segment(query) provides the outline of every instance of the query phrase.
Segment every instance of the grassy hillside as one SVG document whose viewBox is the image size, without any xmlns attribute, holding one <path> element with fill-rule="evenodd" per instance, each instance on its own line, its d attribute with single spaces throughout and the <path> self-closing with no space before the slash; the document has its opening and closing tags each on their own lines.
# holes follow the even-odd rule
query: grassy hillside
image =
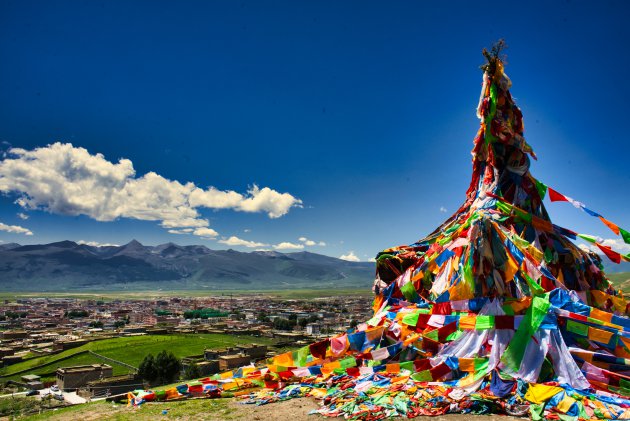
<svg viewBox="0 0 630 421">
<path fill-rule="evenodd" d="M 607 273 L 608 278 L 613 282 L 617 289 L 621 289 L 625 293 L 630 293 L 630 272 L 624 272 L 622 273 Z"/>
<path fill-rule="evenodd" d="M 99 358 L 90 354 L 82 354 L 60 361 L 54 362 L 64 357 L 72 355 L 84 350 L 90 350 L 104 356 L 118 360 L 137 367 L 145 356 L 150 353 L 156 354 L 163 350 L 170 350 L 178 357 L 201 354 L 204 348 L 217 348 L 239 344 L 255 343 L 269 344 L 270 340 L 266 338 L 213 334 L 192 334 L 188 335 L 153 335 L 117 338 L 92 342 L 76 348 L 53 355 L 35 358 L 0 369 L 0 375 L 6 375 L 0 381 L 16 380 L 25 373 L 10 375 L 21 370 L 31 368 L 49 362 L 55 363 L 29 372 L 31 374 L 45 375 L 53 372 L 59 367 L 97 363 L 104 363 Z M 115 375 L 128 373 L 129 368 L 119 365 L 112 365 Z"/>
</svg>

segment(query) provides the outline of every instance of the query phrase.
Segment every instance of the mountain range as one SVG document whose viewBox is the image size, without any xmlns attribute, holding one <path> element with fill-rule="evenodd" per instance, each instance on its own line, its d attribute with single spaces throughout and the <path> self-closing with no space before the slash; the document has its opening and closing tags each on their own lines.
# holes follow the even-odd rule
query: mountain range
<svg viewBox="0 0 630 421">
<path fill-rule="evenodd" d="M 240 252 L 235 250 L 213 250 L 201 245 L 182 246 L 172 243 L 155 246 L 146 246 L 134 240 L 122 246 L 94 246 L 67 241 L 38 245 L 0 244 L 0 289 L 7 291 L 65 291 L 172 290 L 290 289 L 307 288 L 370 288 L 374 275 L 374 263 L 364 262 L 351 262 L 332 257 L 308 252 L 284 253 L 273 251 Z"/>
<path fill-rule="evenodd" d="M 37 245 L 22 245 L 14 243 L 0 244 L 0 289 L 7 291 L 113 291 L 128 290 L 132 291 L 151 290 L 244 290 L 319 288 L 370 288 L 374 276 L 374 262 L 351 262 L 328 256 L 307 252 L 283 253 L 275 251 L 240 252 L 235 250 L 213 250 L 201 245 L 180 245 L 169 243 L 149 247 L 133 240 L 127 244 L 120 246 L 95 246 L 68 241 Z M 604 258 L 604 267 L 607 272 L 630 272 L 630 263 L 624 262 L 620 265 L 610 263 Z"/>
</svg>

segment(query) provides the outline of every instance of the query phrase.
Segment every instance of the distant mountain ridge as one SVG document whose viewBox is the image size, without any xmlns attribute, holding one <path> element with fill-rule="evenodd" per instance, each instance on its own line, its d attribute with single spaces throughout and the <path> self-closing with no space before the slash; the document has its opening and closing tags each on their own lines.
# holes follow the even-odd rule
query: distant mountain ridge
<svg viewBox="0 0 630 421">
<path fill-rule="evenodd" d="M 213 250 L 201 245 L 189 245 L 185 246 L 169 243 L 153 246 L 146 246 L 135 240 L 121 246 L 105 246 L 99 247 L 67 241 L 38 245 L 0 244 L 0 288 L 6 291 L 103 291 L 160 289 L 165 290 L 192 290 L 273 289 L 355 287 L 370 288 L 374 274 L 374 263 L 364 262 L 351 262 L 310 252 L 282 253 L 274 251 L 241 252 L 234 250 Z"/>
</svg>

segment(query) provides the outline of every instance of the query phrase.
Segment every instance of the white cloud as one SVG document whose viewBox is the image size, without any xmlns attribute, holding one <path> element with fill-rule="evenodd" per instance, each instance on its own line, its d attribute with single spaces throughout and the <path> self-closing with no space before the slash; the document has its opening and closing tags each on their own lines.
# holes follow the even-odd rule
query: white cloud
<svg viewBox="0 0 630 421">
<path fill-rule="evenodd" d="M 251 241 L 246 240 L 239 238 L 235 236 L 232 236 L 227 239 L 222 239 L 217 242 L 231 246 L 242 246 L 250 248 L 259 248 L 263 247 L 268 246 L 268 244 Z"/>
<path fill-rule="evenodd" d="M 165 228 L 172 228 L 193 227 L 206 227 L 210 224 L 207 219 L 185 218 L 180 220 L 171 220 L 163 221 L 160 225 Z"/>
<path fill-rule="evenodd" d="M 600 237 L 595 237 L 597 242 L 612 249 L 614 251 L 624 254 L 630 253 L 630 244 L 626 244 L 621 238 L 613 239 L 604 239 Z M 601 250 L 594 244 L 586 242 L 578 245 L 579 248 L 585 251 L 593 251 L 599 254 L 603 254 Z"/>
<path fill-rule="evenodd" d="M 585 244 L 578 244 L 578 246 L 582 251 L 587 252 L 593 251 L 590 247 Z"/>
<path fill-rule="evenodd" d="M 246 233 L 252 232 L 251 231 L 251 229 L 247 229 L 247 228 L 242 231 Z"/>
<path fill-rule="evenodd" d="M 110 162 L 101 154 L 90 154 L 86 149 L 68 144 L 56 143 L 31 150 L 11 148 L 5 158 L 0 161 L 0 192 L 17 194 L 16 203 L 28 210 L 37 209 L 63 215 L 84 215 L 99 221 L 110 221 L 120 218 L 128 218 L 160 222 L 165 229 L 208 227 L 209 222 L 200 215 L 198 208 L 225 209 L 247 212 L 264 212 L 271 218 L 277 218 L 286 214 L 293 207 L 302 207 L 302 201 L 288 193 L 281 193 L 266 187 L 252 186 L 245 195 L 232 191 L 222 191 L 214 187 L 202 189 L 191 182 L 184 183 L 166 178 L 152 171 L 138 177 L 130 159 L 120 159 L 116 162 Z"/>
<path fill-rule="evenodd" d="M 8 225 L 1 222 L 0 223 L 0 231 L 3 231 L 11 233 L 22 234 L 29 236 L 33 235 L 32 231 L 26 228 L 20 226 L 14 225 Z"/>
<path fill-rule="evenodd" d="M 339 259 L 348 261 L 353 262 L 359 262 L 360 260 L 354 253 L 353 251 L 349 251 L 347 254 L 343 255 L 340 256 Z"/>
<path fill-rule="evenodd" d="M 118 244 L 106 243 L 102 243 L 94 241 L 90 241 L 80 240 L 76 243 L 82 245 L 86 245 L 94 247 L 108 247 L 113 246 L 118 247 L 119 245 Z"/>
<path fill-rule="evenodd" d="M 270 218 L 278 218 L 284 215 L 293 207 L 302 207 L 302 201 L 287 193 L 280 193 L 267 187 L 259 188 L 256 184 L 248 190 L 249 196 L 240 202 L 239 206 L 235 209 L 247 212 L 266 212 Z"/>
<path fill-rule="evenodd" d="M 366 261 L 371 262 L 376 262 L 376 259 L 373 257 L 370 258 Z"/>
<path fill-rule="evenodd" d="M 192 228 L 185 228 L 183 229 L 170 229 L 169 228 L 168 233 L 175 234 L 189 234 L 193 233 L 194 229 Z"/>
<path fill-rule="evenodd" d="M 205 227 L 202 227 L 194 229 L 193 234 L 204 238 L 214 238 L 218 236 L 218 232 L 213 229 Z"/>
<path fill-rule="evenodd" d="M 609 247 L 613 250 L 620 253 L 625 254 L 630 253 L 630 244 L 627 244 L 620 238 L 616 239 L 605 239 L 601 244 Z"/>
<path fill-rule="evenodd" d="M 225 209 L 229 208 L 234 210 L 246 212 L 266 212 L 270 218 L 278 218 L 286 214 L 293 207 L 302 207 L 302 201 L 287 193 L 280 193 L 267 187 L 260 188 L 254 184 L 245 195 L 232 191 L 221 191 L 213 187 L 203 190 L 199 188 L 192 191 L 190 195 L 190 205 L 193 207 L 205 207 L 215 209 Z"/>
<path fill-rule="evenodd" d="M 311 240 L 303 236 L 298 239 L 298 240 L 303 243 L 304 243 L 305 246 L 326 246 L 326 243 L 322 241 L 318 242 Z"/>
<path fill-rule="evenodd" d="M 304 245 L 302 244 L 297 244 L 289 242 L 281 242 L 281 243 L 274 245 L 273 244 L 274 249 L 279 250 L 300 249 L 304 249 Z"/>
<path fill-rule="evenodd" d="M 445 213 L 447 212 L 447 209 L 443 206 L 442 205 L 439 209 L 440 212 Z"/>
<path fill-rule="evenodd" d="M 19 212 L 21 213 L 17 213 L 17 215 L 20 219 L 25 220 L 29 219 L 29 215 Z"/>
</svg>

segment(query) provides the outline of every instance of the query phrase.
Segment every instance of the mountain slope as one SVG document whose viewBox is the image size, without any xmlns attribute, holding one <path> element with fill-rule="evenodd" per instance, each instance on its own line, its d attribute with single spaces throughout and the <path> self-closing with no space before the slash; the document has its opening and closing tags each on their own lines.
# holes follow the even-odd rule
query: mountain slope
<svg viewBox="0 0 630 421">
<path fill-rule="evenodd" d="M 123 246 L 97 247 L 66 241 L 40 245 L 21 246 L 16 244 L 0 249 L 0 286 L 3 290 L 24 291 L 114 290 L 175 289 L 270 289 L 293 288 L 370 287 L 374 271 L 373 263 L 361 262 L 350 262 L 309 252 L 292 253 L 266 252 L 241 252 L 233 250 L 213 250 L 201 245 L 183 246 L 171 243 L 154 246 L 145 246 L 134 240 Z"/>
</svg>

